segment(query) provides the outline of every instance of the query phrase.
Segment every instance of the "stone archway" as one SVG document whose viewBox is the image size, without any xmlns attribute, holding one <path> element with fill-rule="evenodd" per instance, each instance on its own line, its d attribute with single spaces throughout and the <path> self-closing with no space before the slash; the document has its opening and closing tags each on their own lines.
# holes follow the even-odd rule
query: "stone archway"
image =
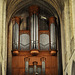
<svg viewBox="0 0 75 75">
<path fill-rule="evenodd" d="M 34 0 L 31 1 L 31 0 L 29 0 L 24 2 L 23 1 L 19 1 L 17 2 L 17 1 L 14 2 L 14 1 L 11 0 L 10 2 L 10 4 L 8 4 L 8 6 L 7 6 L 7 21 L 9 26 L 8 28 L 8 30 L 12 30 L 10 29 L 11 28 L 11 25 L 10 24 L 11 22 L 10 23 L 11 19 L 16 13 L 25 7 L 27 7 L 28 5 L 35 4 L 35 3 L 38 5 L 40 4 L 43 5 L 45 7 L 45 9 L 47 9 L 47 11 L 49 11 L 50 13 L 53 13 L 57 18 L 59 23 L 59 18 L 60 18 L 60 20 L 62 19 L 60 17 L 61 17 L 61 11 L 62 9 L 60 10 L 60 8 L 58 8 L 59 7 L 59 4 L 57 4 L 58 3 L 58 1 L 56 2 L 55 1 L 52 2 L 52 1 L 49 2 L 49 1 L 45 1 L 45 0 L 41 1 L 36 0 L 37 1 L 37 3 L 35 2 L 35 3 L 33 3 Z M 61 47 L 59 47 L 59 49 L 60 51 L 58 51 L 60 55 L 59 56 L 60 58 L 58 58 L 59 59 L 59 62 L 61 61 L 61 63 L 59 63 L 59 69 L 61 69 L 59 73 L 59 75 L 62 75 L 62 69 L 61 68 L 62 67 L 62 61 L 61 60 L 63 60 L 61 59 L 62 57 L 61 57 L 62 55 L 61 55 Z M 10 61 L 12 61 L 10 60 L 12 58 L 12 56 L 10 57 L 11 54 L 10 48 L 8 52 L 8 60 L 9 62 L 8 63 L 9 64 L 9 67 L 8 67 L 8 73 L 11 69 Z M 58 24 L 58 29 L 59 31 L 58 31 L 58 36 L 62 35 L 60 34 L 60 23 Z M 10 36 L 8 37 L 8 41 L 9 41 Z M 61 41 L 59 41 L 59 44 L 61 44 Z M 58 39 L 61 40 L 59 36 Z M 14 4 L 14 6 L 13 7 L 11 7 Z M 8 32 L 8 34 L 11 34 Z M 10 74 L 11 74 L 11 71 Z M 40 7 L 42 7 L 40 6 Z M 14 8 L 16 8 L 14 9 Z M 9 10 L 11 10 L 9 11 Z M 9 1 L 9 0 L 8 0 Z M 9 2 L 8 2 L 9 3 Z M 17 7 L 16 7 L 17 6 Z M 12 36 L 12 35 L 11 35 Z M 11 42 L 12 43 L 12 42 Z M 9 45 L 10 46 L 10 45 Z M 12 49 L 12 48 L 11 48 Z"/>
</svg>

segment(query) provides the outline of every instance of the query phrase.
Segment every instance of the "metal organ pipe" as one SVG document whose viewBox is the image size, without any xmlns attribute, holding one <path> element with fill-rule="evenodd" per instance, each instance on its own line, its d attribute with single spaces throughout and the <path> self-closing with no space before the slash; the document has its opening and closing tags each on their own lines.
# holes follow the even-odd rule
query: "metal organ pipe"
<svg viewBox="0 0 75 75">
<path fill-rule="evenodd" d="M 19 39 L 19 26 L 16 22 L 15 27 L 15 39 L 16 49 L 18 49 L 18 45 Z"/>
<path fill-rule="evenodd" d="M 50 36 L 51 42 L 51 49 L 57 50 L 56 49 L 56 37 L 55 24 L 53 22 L 50 26 L 50 34 L 51 38 Z"/>
<path fill-rule="evenodd" d="M 28 75 L 29 67 L 29 62 L 30 58 L 26 57 L 25 59 L 24 57 L 25 63 L 25 75 Z"/>
<path fill-rule="evenodd" d="M 36 14 L 33 14 L 31 18 L 31 49 L 38 49 L 38 18 Z"/>
<path fill-rule="evenodd" d="M 31 49 L 33 49 L 34 42 L 33 44 L 34 37 L 33 39 L 34 36 L 33 33 L 34 35 L 33 31 L 34 33 L 33 28 L 33 16 L 32 14 L 31 21 Z"/>
<path fill-rule="evenodd" d="M 30 53 L 35 56 L 38 55 L 39 52 L 38 47 L 39 49 L 38 44 L 38 13 L 39 7 L 37 5 L 33 5 L 29 7 L 29 12 L 31 19 L 31 29 L 30 27 L 31 35 L 31 44 L 30 49 L 31 49 Z"/>
<path fill-rule="evenodd" d="M 13 49 L 18 49 L 19 47 L 18 48 L 19 44 L 19 30 L 20 18 L 19 17 L 15 17 L 12 19 L 13 25 Z"/>
<path fill-rule="evenodd" d="M 33 27 L 34 31 L 34 40 L 33 39 L 34 45 L 34 49 L 36 49 L 36 39 L 35 38 L 36 38 L 35 34 L 36 34 L 35 30 L 36 32 L 35 27 L 36 23 L 35 20 L 36 22 L 35 14 L 32 16 L 34 16 L 34 20 L 33 23 L 34 21 L 33 25 L 34 29 Z"/>
<path fill-rule="evenodd" d="M 35 33 L 37 34 L 35 35 L 36 37 L 36 49 L 38 49 L 38 16 L 36 14 L 36 30 L 35 28 L 36 32 Z"/>
<path fill-rule="evenodd" d="M 57 41 L 56 36 L 56 18 L 54 17 L 50 17 L 49 19 L 49 23 L 50 35 L 50 46 L 51 52 L 54 56 L 56 53 L 56 46 L 57 42 L 56 39 Z"/>
<path fill-rule="evenodd" d="M 42 75 L 45 75 L 45 64 L 46 58 L 42 57 L 41 59 L 42 63 Z"/>
</svg>

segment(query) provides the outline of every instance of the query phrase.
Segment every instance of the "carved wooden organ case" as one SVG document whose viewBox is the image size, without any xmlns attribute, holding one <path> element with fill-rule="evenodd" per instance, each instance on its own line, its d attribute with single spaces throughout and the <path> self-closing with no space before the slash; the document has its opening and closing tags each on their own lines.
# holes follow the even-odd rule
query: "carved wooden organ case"
<svg viewBox="0 0 75 75">
<path fill-rule="evenodd" d="M 12 46 L 13 44 L 12 57 L 12 71 L 13 75 L 56 75 L 58 74 L 57 70 L 58 72 L 57 63 L 57 45 L 56 30 L 56 18 L 54 16 L 49 18 L 48 19 L 48 23 L 47 26 L 44 26 L 44 24 L 46 23 L 46 18 L 43 16 L 40 17 L 44 20 L 42 21 L 42 19 L 41 21 L 39 15 L 40 11 L 39 13 L 40 8 L 38 6 L 34 5 L 29 7 L 29 15 L 28 19 L 27 23 L 28 21 L 28 25 L 29 26 L 25 25 L 22 27 L 21 28 L 22 21 L 21 17 L 15 17 L 12 19 L 13 25 L 13 42 Z M 44 23 L 43 21 L 45 21 L 45 23 Z"/>
</svg>

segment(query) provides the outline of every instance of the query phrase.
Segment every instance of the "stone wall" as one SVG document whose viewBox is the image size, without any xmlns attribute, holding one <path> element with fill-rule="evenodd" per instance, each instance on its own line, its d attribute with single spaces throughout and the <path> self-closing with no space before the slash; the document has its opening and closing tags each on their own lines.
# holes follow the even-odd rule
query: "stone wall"
<svg viewBox="0 0 75 75">
<path fill-rule="evenodd" d="M 7 33 L 6 28 L 7 30 L 6 23 L 6 0 L 0 0 L 0 75 L 6 75 L 6 69 L 7 65 L 6 67 L 7 63 L 7 43 L 6 45 L 7 39 Z"/>
<path fill-rule="evenodd" d="M 74 22 L 75 18 L 74 20 L 75 14 L 75 8 L 74 10 L 75 5 L 72 4 L 75 3 L 75 1 L 73 0 L 65 0 L 64 3 L 64 28 L 65 32 L 64 30 L 65 34 L 65 43 L 64 41 L 65 45 L 64 51 L 65 57 L 62 59 L 64 59 L 63 63 L 64 61 L 63 68 L 64 66 L 63 71 L 63 75 L 67 75 L 65 74 L 71 75 L 72 73 L 72 65 L 73 59 L 75 62 L 75 47 L 74 49 L 75 42 L 75 38 L 74 40 L 75 36 L 75 22 L 74 24 L 75 20 Z"/>
<path fill-rule="evenodd" d="M 61 29 L 60 27 L 61 31 L 61 41 L 62 55 L 63 71 L 63 75 L 67 75 L 65 74 L 68 73 L 68 75 L 71 75 L 72 74 L 71 70 L 72 72 L 72 62 L 75 61 L 75 0 L 62 0 L 62 3 L 61 0 L 54 0 L 54 2 L 53 2 L 50 0 L 42 0 L 48 2 L 50 4 L 54 7 L 57 12 L 60 19 Z M 24 5 L 25 5 L 24 3 L 19 6 L 18 4 L 22 1 L 21 0 L 17 0 L 19 2 L 16 2 L 15 1 L 14 6 L 10 5 L 11 4 L 12 4 L 14 3 L 9 3 L 9 5 L 8 7 L 7 5 L 8 10 L 7 8 L 7 11 L 6 10 L 6 0 L 0 0 L 0 75 L 6 75 L 7 61 L 7 48 L 8 42 L 7 42 L 8 26 L 9 22 L 14 11 L 17 10 Z M 11 50 L 10 52 L 8 48 L 9 54 L 9 58 L 11 55 Z M 12 1 L 7 0 L 10 1 L 8 2 L 14 2 L 15 0 L 14 1 L 10 0 Z M 16 5 L 18 5 L 17 8 Z M 6 12 L 7 13 L 7 17 L 6 14 Z M 11 46 L 10 49 L 12 49 Z M 8 66 L 8 67 L 12 68 L 9 66 Z M 11 37 L 10 35 L 9 37 Z M 11 44 L 11 41 L 10 42 Z"/>
</svg>

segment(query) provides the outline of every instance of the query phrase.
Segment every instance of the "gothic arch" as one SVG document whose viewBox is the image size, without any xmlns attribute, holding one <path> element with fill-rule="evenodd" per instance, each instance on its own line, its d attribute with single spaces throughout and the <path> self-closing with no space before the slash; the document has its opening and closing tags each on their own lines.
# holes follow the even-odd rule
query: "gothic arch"
<svg viewBox="0 0 75 75">
<path fill-rule="evenodd" d="M 9 17 L 8 19 L 12 18 L 11 17 L 12 16 L 18 11 L 24 7 L 31 4 L 37 4 L 39 3 L 41 7 L 41 5 L 43 5 L 48 8 L 49 8 L 50 11 L 54 13 L 56 13 L 56 11 L 61 19 L 61 13 L 62 15 L 61 11 L 63 11 L 63 2 L 64 4 L 63 0 L 58 1 L 60 0 L 52 0 L 54 1 L 50 0 L 51 1 L 45 0 L 39 0 L 41 1 L 37 0 L 27 0 L 25 1 L 21 0 L 17 1 L 13 0 L 15 1 L 11 0 L 12 1 L 8 0 L 7 3 L 7 17 Z M 36 3 L 34 3 L 34 2 L 35 2 Z M 47 7 L 48 6 L 50 7 Z M 10 10 L 10 11 L 9 12 L 9 10 Z M 10 14 L 10 15 L 9 16 L 9 14 Z"/>
<path fill-rule="evenodd" d="M 48 12 L 57 17 L 57 21 L 59 22 L 58 25 L 58 31 L 59 29 L 58 34 L 58 40 L 62 40 L 60 39 L 61 37 L 61 35 L 60 32 L 61 34 L 60 29 L 61 15 L 61 13 L 62 9 L 63 11 L 63 7 L 61 10 L 60 6 L 61 8 L 63 4 L 63 0 L 61 4 L 60 3 L 58 0 L 56 1 L 57 0 L 52 1 L 42 0 L 41 1 L 37 0 L 33 1 L 35 0 L 25 0 L 27 1 L 19 0 L 20 1 L 16 0 L 18 1 L 14 0 L 15 1 L 11 0 L 12 1 L 8 0 L 7 3 L 7 22 L 8 28 L 10 31 L 9 25 L 10 27 L 11 19 L 17 12 L 18 12 L 23 9 L 28 7 L 29 6 L 36 3 L 36 5 L 40 6 L 40 7 L 44 6 L 44 10 L 45 8 Z M 59 61 L 59 63 L 61 60 L 61 64 L 60 62 L 59 64 L 59 66 L 60 66 L 59 68 L 60 72 L 59 70 L 59 75 L 62 75 L 62 68 L 61 67 L 62 67 L 62 61 L 61 57 L 62 59 L 61 55 L 62 57 L 61 52 L 61 47 L 59 47 L 59 52 L 58 50 L 59 54 L 59 59 L 58 57 Z M 61 44 L 61 41 L 59 41 L 59 44 Z M 8 31 L 8 33 L 9 33 L 9 32 Z M 9 39 L 9 38 L 8 37 L 8 39 Z M 9 58 L 8 57 L 8 59 L 9 59 Z M 60 69 L 60 68 L 61 68 L 61 69 Z"/>
</svg>

